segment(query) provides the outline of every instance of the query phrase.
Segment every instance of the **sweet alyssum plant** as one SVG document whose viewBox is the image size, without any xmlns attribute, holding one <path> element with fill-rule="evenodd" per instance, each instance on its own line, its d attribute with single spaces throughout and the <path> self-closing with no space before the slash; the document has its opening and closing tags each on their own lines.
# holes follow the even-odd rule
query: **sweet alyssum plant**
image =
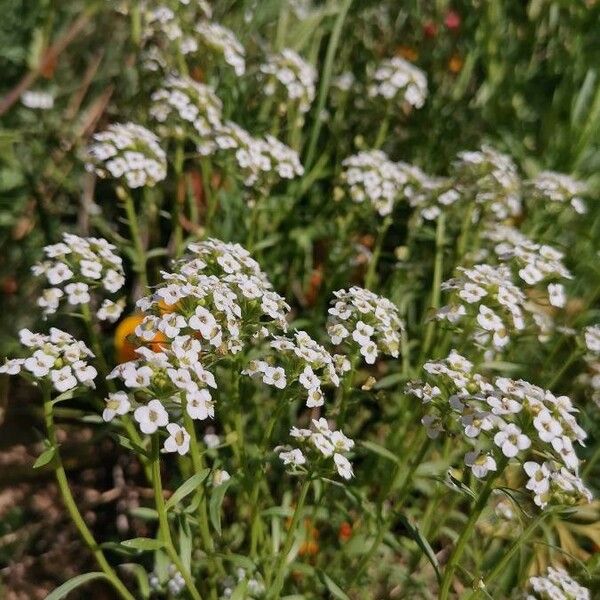
<svg viewBox="0 0 600 600">
<path fill-rule="evenodd" d="M 24 377 L 41 391 L 47 438 L 37 466 L 53 469 L 67 510 L 100 569 L 66 583 L 50 596 L 56 599 L 95 577 L 106 579 L 120 598 L 323 598 L 416 597 L 427 588 L 430 597 L 502 597 L 511 587 L 540 598 L 588 598 L 590 594 L 559 566 L 570 561 L 558 553 L 543 576 L 532 567 L 536 535 L 554 539 L 569 517 L 594 501 L 578 451 L 588 439 L 579 400 L 563 393 L 566 369 L 580 361 L 588 369 L 582 385 L 597 401 L 600 345 L 598 329 L 583 308 L 576 323 L 568 312 L 570 289 L 575 289 L 568 227 L 586 213 L 586 186 L 567 175 L 547 171 L 525 179 L 511 157 L 487 145 L 460 153 L 442 176 L 393 158 L 382 146 L 428 98 L 427 74 L 401 57 L 385 57 L 360 73 L 334 72 L 334 57 L 351 2 L 337 10 L 322 72 L 317 72 L 314 59 L 284 46 L 286 21 L 278 22 L 276 43 L 251 57 L 233 31 L 214 21 L 207 3 L 182 3 L 177 9 L 148 3 L 140 31 L 137 8 L 129 11 L 141 45 L 136 61 L 148 90 L 148 106 L 105 126 L 95 133 L 83 158 L 89 175 L 103 180 L 124 213 L 128 234 L 119 236 L 117 219 L 96 221 L 109 240 L 66 233 L 48 247 L 31 270 L 43 289 L 36 303 L 42 317 L 53 320 L 42 332 L 20 331 L 21 355 L 7 360 L 0 372 Z M 142 507 L 148 535 L 115 541 L 95 537 L 73 496 L 62 461 L 56 421 L 61 406 L 76 403 L 86 411 L 86 419 L 138 461 L 152 498 Z M 298 291 L 276 259 L 286 255 L 272 239 L 288 234 L 297 215 L 327 222 L 330 238 L 314 274 L 324 274 L 310 294 Z M 355 111 L 371 111 L 375 125 L 357 141 L 319 151 L 321 128 L 337 131 Z M 117 363 L 104 334 L 126 311 L 136 324 L 125 337 L 131 356 Z M 152 226 L 158 213 L 167 220 L 167 248 L 158 247 Z M 261 99 L 257 119 L 238 108 L 253 92 Z M 297 260 L 311 265 L 313 246 L 294 228 L 296 243 L 307 252 Z M 186 169 L 199 173 L 202 203 L 197 202 Z M 561 368 L 551 371 L 564 347 L 574 348 Z M 157 206 L 161 189 L 173 191 Z M 488 537 L 476 533 L 491 521 Z M 223 222 L 235 223 L 225 237 Z"/>
</svg>

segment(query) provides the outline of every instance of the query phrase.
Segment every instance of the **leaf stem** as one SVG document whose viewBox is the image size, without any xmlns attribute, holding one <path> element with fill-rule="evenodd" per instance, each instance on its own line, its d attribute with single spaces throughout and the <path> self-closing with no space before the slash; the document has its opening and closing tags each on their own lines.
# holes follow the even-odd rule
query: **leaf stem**
<svg viewBox="0 0 600 600">
<path fill-rule="evenodd" d="M 152 479 L 154 494 L 155 508 L 158 514 L 159 526 L 159 534 L 160 538 L 164 544 L 166 551 L 170 559 L 181 574 L 186 584 L 187 589 L 194 600 L 203 600 L 195 585 L 193 578 L 183 564 L 175 548 L 171 535 L 162 487 L 160 468 L 160 441 L 157 433 L 152 436 Z"/>
<path fill-rule="evenodd" d="M 98 564 L 121 598 L 125 600 L 135 600 L 134 596 L 129 592 L 110 565 L 85 522 L 72 495 L 60 455 L 53 413 L 50 390 L 48 386 L 44 386 L 43 393 L 45 423 L 51 447 L 55 448 L 55 453 L 53 461 L 55 474 L 58 485 L 63 501 L 72 520 L 84 541 L 93 554 Z"/>
</svg>

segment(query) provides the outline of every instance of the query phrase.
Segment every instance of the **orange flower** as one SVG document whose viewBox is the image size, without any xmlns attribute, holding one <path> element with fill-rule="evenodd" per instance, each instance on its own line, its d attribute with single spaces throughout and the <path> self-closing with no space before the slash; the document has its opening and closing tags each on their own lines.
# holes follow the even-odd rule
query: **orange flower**
<svg viewBox="0 0 600 600">
<path fill-rule="evenodd" d="M 118 325 L 115 331 L 114 340 L 117 362 L 121 363 L 140 358 L 135 350 L 140 344 L 135 344 L 132 339 L 135 329 L 144 319 L 144 315 L 139 313 L 135 313 L 124 318 Z M 158 332 L 152 341 L 147 344 L 153 347 L 155 345 L 160 347 L 166 339 L 162 333 Z"/>
<path fill-rule="evenodd" d="M 339 528 L 338 535 L 340 542 L 345 542 L 349 540 L 352 535 L 353 530 L 351 524 L 345 521 L 341 523 Z"/>
<path fill-rule="evenodd" d="M 448 63 L 448 68 L 451 73 L 456 74 L 460 72 L 463 66 L 463 59 L 459 55 L 455 54 L 450 59 Z"/>
<path fill-rule="evenodd" d="M 319 549 L 318 543 L 312 540 L 310 540 L 303 543 L 300 547 L 298 552 L 300 556 L 314 556 L 318 553 Z"/>
<path fill-rule="evenodd" d="M 400 56 L 406 60 L 413 62 L 417 60 L 419 55 L 416 49 L 412 47 L 408 46 L 399 46 L 396 51 L 396 54 Z"/>
</svg>

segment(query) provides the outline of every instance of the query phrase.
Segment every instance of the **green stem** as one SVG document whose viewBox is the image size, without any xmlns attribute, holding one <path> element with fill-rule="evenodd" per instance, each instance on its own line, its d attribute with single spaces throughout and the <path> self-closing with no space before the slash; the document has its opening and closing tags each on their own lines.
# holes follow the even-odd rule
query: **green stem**
<svg viewBox="0 0 600 600">
<path fill-rule="evenodd" d="M 343 0 L 330 37 L 326 53 L 319 89 L 317 104 L 314 114 L 314 119 L 308 149 L 304 163 L 306 172 L 308 172 L 313 163 L 315 156 L 319 134 L 322 124 L 321 118 L 329 90 L 331 79 L 334 59 L 340 39 L 343 26 L 347 14 L 353 0 Z"/>
<path fill-rule="evenodd" d="M 337 428 L 342 428 L 346 419 L 348 399 L 351 392 L 357 366 L 359 359 L 359 355 L 353 355 L 350 359 L 351 366 L 350 370 L 342 381 L 342 384 L 339 389 L 339 397 L 337 403 L 339 407 L 338 418 L 337 416 L 336 424 Z"/>
<path fill-rule="evenodd" d="M 126 213 L 134 250 L 136 257 L 134 267 L 140 278 L 140 282 L 145 293 L 148 286 L 148 281 L 146 265 L 146 259 L 144 246 L 140 231 L 138 219 L 133 200 L 129 192 L 121 188 L 122 192 L 120 195 Z"/>
<path fill-rule="evenodd" d="M 436 311 L 440 305 L 442 276 L 443 274 L 443 257 L 445 241 L 445 217 L 443 211 L 438 218 L 436 230 L 436 250 L 434 262 L 434 270 L 431 294 L 431 308 Z M 435 330 L 435 318 L 432 317 L 427 326 L 426 332 L 421 355 L 423 359 L 426 358 L 432 343 Z"/>
<path fill-rule="evenodd" d="M 516 537 L 509 548 L 488 576 L 484 579 L 483 588 L 490 584 L 494 579 L 504 572 L 510 561 L 519 548 L 526 543 L 533 533 L 545 518 L 546 519 L 552 511 L 548 510 L 546 511 L 540 511 L 537 516 L 533 519 L 520 535 Z M 473 598 L 478 594 L 477 589 L 466 597 L 466 600 Z"/>
<path fill-rule="evenodd" d="M 90 309 L 88 303 L 81 306 L 81 315 L 87 330 L 91 345 L 97 359 L 103 381 L 105 382 L 108 392 L 115 392 L 116 390 L 113 380 L 107 379 L 109 369 L 98 334 L 93 322 Z M 137 445 L 142 446 L 142 440 L 136 428 L 128 414 L 121 417 L 121 422 L 130 439 Z M 151 477 L 150 466 L 145 456 L 138 456 L 144 470 L 148 482 L 151 482 Z"/>
<path fill-rule="evenodd" d="M 213 218 L 216 210 L 216 199 L 211 187 L 212 171 L 212 167 L 208 157 L 202 157 L 200 161 L 203 191 L 206 205 L 205 226 L 207 232 L 210 232 Z"/>
<path fill-rule="evenodd" d="M 470 512 L 469 517 L 464 527 L 450 556 L 444 572 L 439 596 L 439 600 L 447 600 L 449 597 L 450 589 L 455 571 L 474 530 L 477 522 L 486 505 L 493 490 L 496 479 L 503 471 L 507 463 L 507 459 L 503 459 L 498 466 L 498 470 L 495 475 L 490 475 Z"/>
<path fill-rule="evenodd" d="M 285 570 L 288 556 L 291 550 L 302 512 L 310 486 L 310 479 L 307 479 L 304 483 L 301 490 L 299 499 L 295 508 L 292 519 L 276 569 L 274 579 L 267 595 L 267 599 L 279 599 L 281 591 L 283 587 Z"/>
<path fill-rule="evenodd" d="M 191 575 L 184 566 L 175 548 L 171 534 L 163 494 L 160 469 L 160 441 L 157 433 L 152 436 L 152 479 L 154 492 L 155 508 L 158 514 L 160 539 L 164 543 L 165 549 L 170 559 L 181 574 L 185 582 L 188 591 L 194 600 L 203 600 L 196 587 Z"/>
<path fill-rule="evenodd" d="M 379 149 L 383 144 L 387 135 L 389 129 L 390 119 L 390 108 L 388 108 L 378 130 L 376 138 L 373 147 L 375 149 Z"/>
<path fill-rule="evenodd" d="M 579 350 L 575 350 L 577 351 L 572 352 L 568 359 L 563 364 L 547 386 L 548 389 L 551 390 L 561 381 L 564 375 L 574 362 L 582 356 L 582 352 Z"/>
<path fill-rule="evenodd" d="M 184 151 L 182 140 L 177 140 L 176 144 L 174 164 L 175 176 L 175 197 L 172 210 L 172 241 L 173 253 L 175 257 L 179 257 L 182 247 L 183 232 L 180 218 L 184 204 L 185 194 L 185 178 L 183 177 Z"/>
<path fill-rule="evenodd" d="M 376 275 L 377 267 L 381 253 L 383 242 L 386 234 L 392 222 L 392 218 L 389 214 L 380 226 L 376 242 L 371 259 L 369 262 L 368 269 L 365 278 L 365 288 L 371 289 L 376 282 L 377 277 Z"/>
<path fill-rule="evenodd" d="M 50 390 L 46 387 L 44 391 L 44 411 L 45 423 L 50 443 L 55 450 L 53 464 L 58 486 L 64 503 L 72 520 L 84 541 L 93 554 L 98 564 L 122 599 L 129 600 L 135 600 L 134 596 L 130 593 L 106 559 L 85 522 L 71 493 L 66 474 L 59 451 L 59 446 L 56 434 Z"/>
</svg>

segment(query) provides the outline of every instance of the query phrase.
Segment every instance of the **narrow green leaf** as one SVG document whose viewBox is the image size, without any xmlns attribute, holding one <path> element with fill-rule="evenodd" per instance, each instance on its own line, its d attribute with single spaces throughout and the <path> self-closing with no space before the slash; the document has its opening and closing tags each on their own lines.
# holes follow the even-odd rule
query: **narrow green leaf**
<svg viewBox="0 0 600 600">
<path fill-rule="evenodd" d="M 362 441 L 360 444 L 369 450 L 395 463 L 398 463 L 398 457 L 390 451 L 384 447 L 374 442 L 368 441 Z"/>
<path fill-rule="evenodd" d="M 131 572 L 135 578 L 137 583 L 139 594 L 143 600 L 150 598 L 151 592 L 147 570 L 142 566 L 135 563 L 126 563 L 121 566 L 126 570 Z"/>
<path fill-rule="evenodd" d="M 182 484 L 172 495 L 165 504 L 165 507 L 167 511 L 172 508 L 187 496 L 199 487 L 207 477 L 210 472 L 210 469 L 204 469 L 194 475 Z"/>
<path fill-rule="evenodd" d="M 52 461 L 56 454 L 56 448 L 52 446 L 43 451 L 34 463 L 33 468 L 36 469 L 40 468 L 48 464 Z"/>
<path fill-rule="evenodd" d="M 321 577 L 324 583 L 331 594 L 336 598 L 340 600 L 350 600 L 343 590 L 324 572 L 320 572 Z"/>
<path fill-rule="evenodd" d="M 390 388 L 406 380 L 407 376 L 402 373 L 392 373 L 392 374 L 385 376 L 380 379 L 374 384 L 373 388 L 377 390 Z"/>
<path fill-rule="evenodd" d="M 70 592 L 90 581 L 97 579 L 108 579 L 104 573 L 100 572 L 92 572 L 76 576 L 64 583 L 49 594 L 46 598 L 46 600 L 60 600 L 67 597 Z"/>
<path fill-rule="evenodd" d="M 188 520 L 182 514 L 179 519 L 179 553 L 184 567 L 191 572 L 192 539 L 190 528 Z"/>
<path fill-rule="evenodd" d="M 441 576 L 439 568 L 439 563 L 429 543 L 423 535 L 417 525 L 410 522 L 404 515 L 400 514 L 397 516 L 409 533 L 411 538 L 414 540 L 423 552 L 431 564 L 435 572 L 435 573 L 439 583 L 441 580 Z"/>
<path fill-rule="evenodd" d="M 134 538 L 121 542 L 121 545 L 126 548 L 130 548 L 142 551 L 150 551 L 157 550 L 163 547 L 164 543 L 159 540 L 151 538 L 137 537 L 139 538 Z"/>
<path fill-rule="evenodd" d="M 221 507 L 226 491 L 233 482 L 234 480 L 230 479 L 213 489 L 209 505 L 209 513 L 211 522 L 218 535 L 221 536 Z"/>
<path fill-rule="evenodd" d="M 246 596 L 247 586 L 247 580 L 242 580 L 236 587 L 231 596 L 230 595 L 231 600 L 244 600 L 248 597 Z"/>
</svg>

